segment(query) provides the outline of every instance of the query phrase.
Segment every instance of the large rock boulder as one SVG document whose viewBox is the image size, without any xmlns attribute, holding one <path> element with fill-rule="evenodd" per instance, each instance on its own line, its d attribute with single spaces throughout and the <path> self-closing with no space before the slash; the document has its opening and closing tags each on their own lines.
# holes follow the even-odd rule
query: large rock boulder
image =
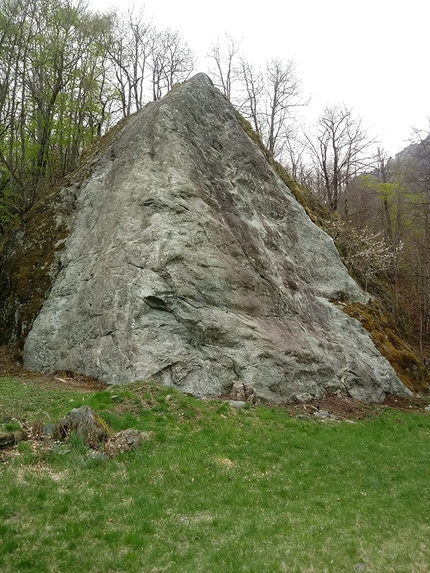
<svg viewBox="0 0 430 573">
<path fill-rule="evenodd" d="M 237 122 L 234 109 L 202 73 L 172 90 L 164 99 L 150 104 L 129 120 L 115 143 L 100 157 L 91 175 L 77 192 L 76 208 L 69 220 L 71 231 L 58 261 L 60 271 L 23 347 L 25 366 L 43 372 L 62 370 L 76 371 L 116 384 L 142 379 L 153 379 L 199 396 L 214 396 L 228 391 L 234 383 L 253 386 L 259 396 L 278 401 L 300 400 L 300 396 L 319 396 L 326 390 L 342 389 L 352 396 L 369 401 L 381 401 L 386 393 L 408 393 L 385 358 L 380 355 L 361 323 L 345 314 L 331 299 L 366 303 L 367 297 L 353 281 L 341 261 L 331 238 L 311 222 L 304 210 Z"/>
</svg>

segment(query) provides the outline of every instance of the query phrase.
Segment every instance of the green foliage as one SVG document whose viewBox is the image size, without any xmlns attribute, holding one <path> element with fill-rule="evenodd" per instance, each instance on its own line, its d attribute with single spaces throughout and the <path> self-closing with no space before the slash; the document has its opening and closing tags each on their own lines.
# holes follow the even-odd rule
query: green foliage
<svg viewBox="0 0 430 573">
<path fill-rule="evenodd" d="M 175 81 L 187 78 L 194 65 L 193 54 L 178 33 L 172 30 L 155 30 L 144 18 L 143 11 L 129 10 L 126 15 L 114 10 L 104 13 L 91 12 L 86 4 L 77 0 L 0 0 L 0 233 L 4 233 L 13 217 L 17 214 L 22 218 L 33 205 L 45 187 L 60 180 L 77 167 L 82 150 L 93 143 L 122 117 L 126 117 L 144 105 L 144 97 L 151 93 L 155 99 L 161 97 Z"/>
<path fill-rule="evenodd" d="M 0 44 L 2 52 L 0 63 L 0 85 L 4 88 L 0 93 L 0 163 L 2 167 L 4 184 L 0 186 L 0 221 L 4 228 L 13 213 L 23 214 L 31 207 L 43 182 L 61 177 L 76 166 L 82 149 L 100 135 L 100 125 L 104 117 L 102 111 L 103 104 L 100 100 L 103 59 L 99 49 L 100 35 L 104 33 L 103 26 L 97 24 L 101 18 L 91 13 L 80 3 L 71 3 L 64 0 L 0 0 Z"/>
<path fill-rule="evenodd" d="M 355 190 L 362 193 L 373 202 L 374 209 L 368 208 L 365 224 L 384 236 L 384 241 L 391 246 L 392 252 L 396 254 L 394 264 L 385 279 L 387 298 L 392 300 L 390 311 L 400 318 L 406 308 L 413 326 L 413 342 L 424 357 L 428 352 L 430 337 L 430 292 L 428 286 L 430 263 L 430 226 L 429 207 L 430 155 L 429 138 L 417 145 L 413 145 L 388 161 L 380 152 L 378 169 L 374 174 L 360 175 L 359 184 Z M 363 222 L 351 216 L 353 224 L 358 228 L 362 228 Z M 358 214 L 360 210 L 354 207 L 354 196 L 352 196 L 350 208 Z"/>
<path fill-rule="evenodd" d="M 427 540 L 430 523 L 428 480 L 430 416 L 389 410 L 374 420 L 366 422 L 328 424 L 291 418 L 283 409 L 260 407 L 239 411 L 220 401 L 200 401 L 177 394 L 173 389 L 142 383 L 77 398 L 76 402 L 90 402 L 104 406 L 100 414 L 114 416 L 119 424 L 153 431 L 153 437 L 138 450 L 109 460 L 88 460 L 86 450 L 78 438 L 43 456 L 35 454 L 27 442 L 19 446 L 20 454 L 0 466 L 1 501 L 0 505 L 0 567 L 4 573 L 59 571 L 125 571 L 132 573 L 147 571 L 193 572 L 197 571 L 292 572 L 301 573 L 354 571 L 354 566 L 362 562 L 370 573 L 425 571 L 430 558 Z M 1 394 L 15 410 L 30 397 L 18 390 L 19 381 L 7 380 L 7 391 Z M 53 390 L 31 387 L 42 403 L 44 392 L 47 398 L 45 410 L 54 414 Z M 57 391 L 58 402 L 64 405 L 70 394 Z M 11 393 L 18 393 L 15 405 Z"/>
</svg>

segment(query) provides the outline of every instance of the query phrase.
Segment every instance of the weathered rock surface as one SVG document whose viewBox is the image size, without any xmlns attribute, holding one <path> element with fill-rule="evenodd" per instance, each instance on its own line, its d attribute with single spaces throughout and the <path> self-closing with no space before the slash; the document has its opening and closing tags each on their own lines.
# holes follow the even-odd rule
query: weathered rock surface
<svg viewBox="0 0 430 573">
<path fill-rule="evenodd" d="M 89 406 L 84 405 L 79 408 L 72 409 L 65 418 L 61 419 L 54 427 L 53 434 L 57 439 L 64 439 L 74 432 L 81 436 L 84 442 L 88 445 L 93 445 L 99 442 L 103 442 L 108 438 L 109 432 L 109 428 L 105 421 L 95 413 Z"/>
<path fill-rule="evenodd" d="M 118 139 L 97 163 L 92 175 L 79 190 L 75 212 L 70 218 L 71 232 L 59 259 L 61 269 L 25 343 L 24 362 L 27 367 L 44 372 L 71 370 L 116 384 L 150 378 L 202 397 L 228 392 L 234 383 L 252 386 L 259 396 L 278 401 L 300 400 L 300 395 L 318 397 L 327 389 L 341 389 L 356 398 L 380 402 L 386 392 L 403 394 L 408 392 L 358 321 L 347 316 L 330 299 L 366 302 L 367 298 L 351 278 L 341 262 L 332 240 L 314 224 L 239 125 L 233 108 L 201 73 L 157 101 L 148 105 L 128 122 Z"/>
</svg>

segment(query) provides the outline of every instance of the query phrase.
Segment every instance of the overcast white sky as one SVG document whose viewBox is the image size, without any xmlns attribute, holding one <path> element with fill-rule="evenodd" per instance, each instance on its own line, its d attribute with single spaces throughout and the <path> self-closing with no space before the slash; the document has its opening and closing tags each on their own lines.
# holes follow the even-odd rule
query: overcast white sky
<svg viewBox="0 0 430 573">
<path fill-rule="evenodd" d="M 218 0 L 211 2 L 192 0 L 135 0 L 135 6 L 145 6 L 145 12 L 159 28 L 169 27 L 179 31 L 198 57 L 198 71 L 207 71 L 208 63 L 205 57 L 211 43 L 226 33 L 241 41 L 242 51 L 248 60 L 261 64 L 273 57 L 296 60 L 304 97 L 312 96 L 307 121 L 312 122 L 326 105 L 345 104 L 362 117 L 371 134 L 378 136 L 382 146 L 393 155 L 407 145 L 413 127 L 428 129 L 430 112 L 429 35 L 430 5 L 424 0 L 397 2 L 393 0 L 300 0 L 286 1 Z M 127 0 L 90 0 L 90 6 L 94 9 L 104 10 L 113 4 L 127 10 Z"/>
</svg>

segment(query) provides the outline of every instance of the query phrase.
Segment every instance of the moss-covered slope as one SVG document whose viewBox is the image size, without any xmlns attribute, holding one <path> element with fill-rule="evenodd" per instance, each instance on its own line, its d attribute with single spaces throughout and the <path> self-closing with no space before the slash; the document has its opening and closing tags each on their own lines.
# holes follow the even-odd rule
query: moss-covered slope
<svg viewBox="0 0 430 573">
<path fill-rule="evenodd" d="M 94 164 L 101 155 L 117 138 L 125 123 L 122 121 L 84 153 L 80 167 L 55 186 L 45 185 L 32 208 L 25 214 L 21 222 L 10 229 L 0 248 L 0 345 L 16 341 L 21 348 L 35 318 L 41 309 L 44 299 L 60 269 L 57 254 L 62 249 L 74 218 L 74 202 L 81 183 L 91 174 Z"/>
</svg>

